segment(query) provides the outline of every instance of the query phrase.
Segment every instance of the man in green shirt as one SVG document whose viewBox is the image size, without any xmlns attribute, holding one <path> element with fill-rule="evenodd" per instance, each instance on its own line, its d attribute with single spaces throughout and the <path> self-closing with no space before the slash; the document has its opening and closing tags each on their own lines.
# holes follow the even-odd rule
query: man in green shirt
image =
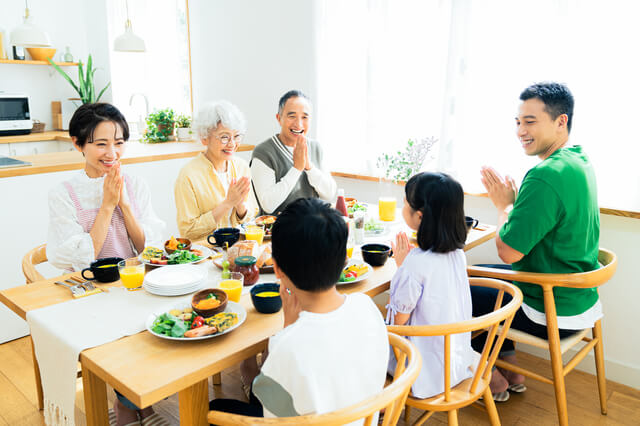
<svg viewBox="0 0 640 426">
<path fill-rule="evenodd" d="M 539 157 L 542 161 L 527 173 L 518 192 L 515 182 L 508 176 L 503 178 L 491 167 L 482 167 L 482 181 L 491 200 L 498 210 L 498 233 L 495 239 L 499 257 L 514 270 L 547 273 L 572 273 L 590 271 L 598 268 L 599 220 L 595 174 L 593 168 L 581 147 L 568 145 L 572 121 L 574 100 L 568 88 L 558 83 L 539 83 L 526 88 L 520 96 L 521 103 L 516 121 L 518 138 L 526 154 Z M 596 289 L 557 288 L 554 293 L 561 339 L 579 330 L 590 328 L 603 314 Z M 515 282 L 525 295 L 523 305 L 514 318 L 512 327 L 546 339 L 547 332 L 542 291 L 541 287 L 532 284 Z M 507 371 L 495 371 L 492 381 L 492 391 L 506 400 L 506 389 L 517 392 L 525 391 L 523 376 Z M 473 290 L 474 317 L 491 310 L 496 296 L 490 292 Z M 515 360 L 514 343 L 506 340 L 500 356 L 512 364 Z"/>
</svg>

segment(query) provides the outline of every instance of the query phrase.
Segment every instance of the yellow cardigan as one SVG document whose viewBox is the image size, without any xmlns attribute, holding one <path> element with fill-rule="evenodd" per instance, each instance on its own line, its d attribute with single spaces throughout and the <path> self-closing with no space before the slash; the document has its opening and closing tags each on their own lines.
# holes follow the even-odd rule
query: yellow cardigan
<svg viewBox="0 0 640 426">
<path fill-rule="evenodd" d="M 226 193 L 216 173 L 212 164 L 201 152 L 182 168 L 175 183 L 174 190 L 177 214 L 177 225 L 181 236 L 195 241 L 204 239 L 218 227 L 235 226 L 254 218 L 258 210 L 252 188 L 245 202 L 248 211 L 243 218 L 239 220 L 235 207 L 231 213 L 231 224 L 227 216 L 223 218 L 217 224 L 211 211 L 226 198 Z M 234 158 L 229 161 L 229 175 L 230 179 L 246 176 L 251 178 L 250 168 L 244 159 Z"/>
</svg>

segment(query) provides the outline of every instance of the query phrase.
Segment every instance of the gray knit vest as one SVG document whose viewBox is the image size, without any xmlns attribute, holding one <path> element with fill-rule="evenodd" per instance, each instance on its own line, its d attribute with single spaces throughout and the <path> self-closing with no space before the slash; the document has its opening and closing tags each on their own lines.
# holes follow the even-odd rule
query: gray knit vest
<svg viewBox="0 0 640 426">
<path fill-rule="evenodd" d="M 282 179 L 293 166 L 293 162 L 292 157 L 286 146 L 275 135 L 256 146 L 252 152 L 251 163 L 254 159 L 258 159 L 274 171 L 276 183 Z M 299 198 L 319 197 L 317 191 L 310 185 L 307 175 L 303 172 L 292 190 L 284 201 L 278 206 L 274 212 L 268 212 L 264 210 L 260 204 L 258 196 L 256 196 L 260 210 L 260 214 L 279 214 L 289 204 Z M 309 157 L 312 164 L 316 167 L 321 167 L 322 161 L 322 154 L 320 146 L 318 142 L 313 140 L 307 139 Z"/>
</svg>

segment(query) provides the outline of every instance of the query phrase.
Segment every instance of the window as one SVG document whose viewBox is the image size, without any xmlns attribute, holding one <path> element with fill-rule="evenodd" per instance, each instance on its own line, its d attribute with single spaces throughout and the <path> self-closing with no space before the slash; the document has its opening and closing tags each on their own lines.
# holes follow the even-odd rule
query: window
<svg viewBox="0 0 640 426">
<path fill-rule="evenodd" d="M 129 121 L 134 123 L 144 118 L 145 108 L 143 99 L 134 98 L 130 106 L 131 95 L 144 93 L 149 103 L 149 112 L 169 107 L 178 113 L 191 114 L 191 103 L 186 0 L 129 0 L 128 7 L 134 33 L 144 40 L 147 51 L 142 53 L 130 52 L 118 52 L 110 50 L 113 103 L 121 109 Z M 109 44 L 112 48 L 114 39 L 123 33 L 126 19 L 125 1 L 108 1 L 107 7 L 109 30 Z"/>
<path fill-rule="evenodd" d="M 320 18 L 323 30 L 319 42 L 320 115 L 318 121 L 319 139 L 329 145 L 327 157 L 333 159 L 344 151 L 348 156 L 331 165 L 334 170 L 364 170 L 353 158 L 364 158 L 368 161 L 384 151 L 398 149 L 410 135 L 436 136 L 440 138 L 437 163 L 426 166 L 455 174 L 469 192 L 480 191 L 479 170 L 483 164 L 492 165 L 520 181 L 528 169 L 540 160 L 525 156 L 516 137 L 515 124 L 520 92 L 531 83 L 550 80 L 566 83 L 576 100 L 570 143 L 583 145 L 596 168 L 601 205 L 622 209 L 629 199 L 640 200 L 640 170 L 635 164 L 640 153 L 639 137 L 633 126 L 640 89 L 640 65 L 635 56 L 640 29 L 635 21 L 640 12 L 640 3 L 625 1 L 542 0 L 534 3 L 508 0 L 476 1 L 452 1 L 434 2 L 390 1 L 350 2 L 349 6 L 326 1 Z"/>
</svg>

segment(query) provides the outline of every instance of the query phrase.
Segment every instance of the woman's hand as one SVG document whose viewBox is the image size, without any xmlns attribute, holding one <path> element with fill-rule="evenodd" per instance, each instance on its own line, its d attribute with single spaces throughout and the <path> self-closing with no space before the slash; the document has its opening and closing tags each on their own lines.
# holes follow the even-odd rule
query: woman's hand
<svg viewBox="0 0 640 426">
<path fill-rule="evenodd" d="M 238 209 L 244 202 L 249 192 L 251 183 L 249 178 L 245 176 L 238 179 L 232 179 L 227 192 L 226 201 L 231 207 L 235 207 Z"/>
<path fill-rule="evenodd" d="M 103 185 L 103 198 L 102 205 L 110 209 L 114 209 L 119 203 L 121 198 L 123 183 L 123 179 L 120 173 L 120 165 L 117 164 L 111 168 L 105 177 Z"/>
<path fill-rule="evenodd" d="M 397 267 L 400 267 L 409 253 L 412 248 L 413 248 L 409 241 L 408 237 L 405 232 L 399 232 L 396 236 L 396 240 L 395 245 L 393 242 L 391 243 L 393 252 L 393 256 L 396 263 Z"/>
<path fill-rule="evenodd" d="M 293 324 L 297 320 L 302 309 L 300 304 L 295 294 L 288 288 L 286 288 L 281 282 L 280 287 L 280 294 L 282 301 L 283 310 L 284 316 L 284 327 Z"/>
</svg>

